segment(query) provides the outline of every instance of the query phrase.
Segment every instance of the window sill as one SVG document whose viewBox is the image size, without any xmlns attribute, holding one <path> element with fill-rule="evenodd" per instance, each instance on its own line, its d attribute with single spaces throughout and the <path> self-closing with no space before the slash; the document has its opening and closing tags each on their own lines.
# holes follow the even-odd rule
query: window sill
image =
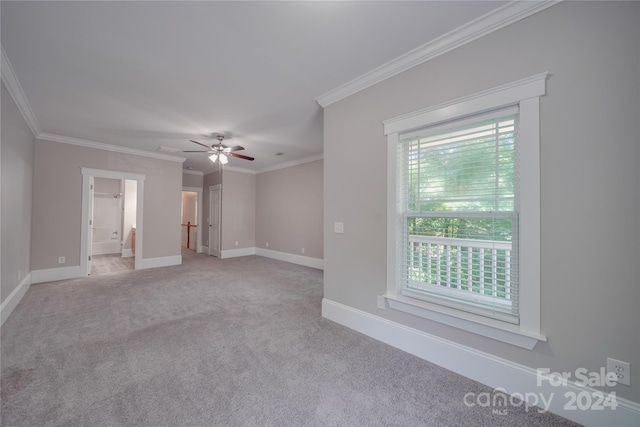
<svg viewBox="0 0 640 427">
<path fill-rule="evenodd" d="M 431 303 L 401 296 L 387 295 L 383 296 L 387 299 L 390 308 L 398 310 L 460 329 L 526 349 L 532 350 L 539 341 L 547 342 L 546 336 L 521 330 L 520 326 L 508 324 L 481 316 L 468 313 Z"/>
</svg>

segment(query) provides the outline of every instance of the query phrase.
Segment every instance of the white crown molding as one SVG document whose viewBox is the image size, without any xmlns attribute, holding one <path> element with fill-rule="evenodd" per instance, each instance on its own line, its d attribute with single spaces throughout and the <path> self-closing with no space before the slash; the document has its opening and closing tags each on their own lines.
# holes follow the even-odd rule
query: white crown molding
<svg viewBox="0 0 640 427">
<path fill-rule="evenodd" d="M 183 163 L 186 159 L 186 158 L 174 156 L 125 147 L 108 144 L 87 140 L 74 138 L 58 135 L 46 133 L 41 133 L 37 135 L 38 139 L 54 142 L 69 144 L 102 150 L 146 157 Z"/>
<path fill-rule="evenodd" d="M 38 122 L 17 78 L 13 69 L 7 57 L 3 47 L 0 44 L 1 56 L 1 69 L 0 74 L 1 78 L 8 90 L 22 115 L 33 134 L 36 138 L 40 133 L 40 128 Z"/>
<path fill-rule="evenodd" d="M 201 171 L 195 170 L 183 169 L 183 173 L 186 174 L 202 176 L 205 174 Z"/>
<path fill-rule="evenodd" d="M 230 171 L 242 173 L 252 174 L 254 175 L 277 170 L 291 167 L 323 159 L 323 154 L 321 154 L 282 163 L 263 169 L 255 171 L 253 170 L 231 166 L 223 166 L 222 171 Z M 218 167 L 210 169 L 204 171 L 203 174 L 206 175 L 213 173 L 218 172 Z"/>
<path fill-rule="evenodd" d="M 223 166 L 222 171 L 230 171 L 242 173 L 251 174 L 256 174 L 256 172 L 252 170 L 238 167 L 232 166 Z"/>
<path fill-rule="evenodd" d="M 256 172 L 252 170 L 233 166 L 228 166 L 226 165 L 219 169 L 219 167 L 216 162 L 215 166 L 210 169 L 203 170 L 203 174 L 206 175 L 213 173 L 220 172 L 222 172 L 226 170 L 235 172 L 251 174 L 256 174 Z"/>
<path fill-rule="evenodd" d="M 513 1 L 441 36 L 378 67 L 316 98 L 317 103 L 324 108 L 338 101 L 396 75 L 473 41 L 561 2 L 557 0 L 542 0 L 538 1 Z"/>
<path fill-rule="evenodd" d="M 323 154 L 319 154 L 321 155 L 317 155 L 291 161 L 279 164 L 274 166 L 259 170 L 255 173 L 259 174 L 287 168 L 304 164 L 309 163 L 314 161 L 323 160 Z"/>
</svg>

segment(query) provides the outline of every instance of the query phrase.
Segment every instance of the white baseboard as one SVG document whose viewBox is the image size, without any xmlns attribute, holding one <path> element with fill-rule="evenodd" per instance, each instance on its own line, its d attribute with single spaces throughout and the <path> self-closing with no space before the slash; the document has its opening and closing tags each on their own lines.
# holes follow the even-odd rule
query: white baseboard
<svg viewBox="0 0 640 427">
<path fill-rule="evenodd" d="M 14 289 L 0 306 L 0 326 L 4 323 L 16 307 L 25 294 L 31 284 L 32 276 L 31 278 L 31 273 L 28 273 L 22 280 L 15 289 Z"/>
<path fill-rule="evenodd" d="M 91 255 L 103 255 L 119 253 L 121 252 L 120 242 L 111 243 L 113 242 L 108 242 L 106 243 L 94 243 L 91 249 Z"/>
<path fill-rule="evenodd" d="M 255 248 L 255 254 L 266 257 L 283 261 L 318 269 L 323 270 L 323 260 L 315 258 L 309 257 L 293 254 L 277 251 L 261 248 Z"/>
<path fill-rule="evenodd" d="M 237 257 L 252 255 L 255 255 L 256 251 L 255 253 L 256 248 L 252 247 L 250 248 L 243 248 L 227 250 L 223 250 L 222 249 L 220 258 L 223 259 Z"/>
<path fill-rule="evenodd" d="M 209 253 L 209 249 L 208 246 L 203 246 L 205 245 L 201 246 L 201 252 L 207 254 Z"/>
<path fill-rule="evenodd" d="M 546 380 L 539 385 L 537 370 L 474 349 L 403 325 L 327 299 L 322 300 L 322 316 L 328 319 L 464 376 L 493 388 L 500 388 L 510 395 L 527 397 L 542 396 L 549 404 L 549 411 L 586 426 L 637 426 L 640 418 L 640 404 L 617 396 L 616 401 L 618 405 L 615 410 L 606 407 L 602 410 L 573 410 L 565 393 L 575 396 L 587 392 L 590 403 L 595 389 L 577 384 L 572 381 L 554 387 Z M 488 411 L 505 408 L 494 408 L 486 407 Z M 530 411 L 539 409 L 530 407 Z"/>
<path fill-rule="evenodd" d="M 122 252 L 122 257 L 134 257 L 135 255 L 132 249 L 123 249 Z"/>
<path fill-rule="evenodd" d="M 80 266 L 72 266 L 70 267 L 65 267 L 35 270 L 31 271 L 31 280 L 32 284 L 71 279 L 81 277 L 87 275 L 82 273 Z"/>
<path fill-rule="evenodd" d="M 135 269 L 137 270 L 162 267 L 177 265 L 182 265 L 182 255 L 175 255 L 175 256 L 171 256 L 152 258 L 141 259 L 140 262 L 136 262 Z"/>
</svg>

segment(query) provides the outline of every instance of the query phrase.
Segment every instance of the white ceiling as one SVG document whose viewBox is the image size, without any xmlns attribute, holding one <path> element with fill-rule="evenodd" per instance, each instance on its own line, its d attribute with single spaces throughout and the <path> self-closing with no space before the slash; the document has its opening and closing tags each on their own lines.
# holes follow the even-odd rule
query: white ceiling
<svg viewBox="0 0 640 427">
<path fill-rule="evenodd" d="M 208 144 L 216 142 L 203 136 L 217 131 L 234 135 L 229 144 L 245 146 L 244 154 L 257 158 L 252 162 L 233 158 L 228 165 L 258 171 L 323 154 L 323 111 L 314 99 L 505 4 L 497 1 L 289 2 L 150 2 L 69 2 L 65 1 L 19 2 L 1 1 L 1 44 L 43 134 L 50 134 L 155 152 L 162 146 L 183 150 L 199 149 L 187 139 L 195 139 Z M 214 167 L 204 154 L 177 154 L 187 158 L 184 165 L 204 172 Z"/>
</svg>

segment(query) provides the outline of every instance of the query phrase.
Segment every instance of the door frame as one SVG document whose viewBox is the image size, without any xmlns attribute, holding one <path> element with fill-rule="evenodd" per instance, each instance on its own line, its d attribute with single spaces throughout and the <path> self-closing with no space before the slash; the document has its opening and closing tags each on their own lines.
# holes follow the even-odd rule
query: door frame
<svg viewBox="0 0 640 427">
<path fill-rule="evenodd" d="M 80 257 L 80 271 L 86 275 L 90 275 L 89 250 L 89 242 L 90 238 L 89 233 L 89 221 L 91 190 L 90 185 L 93 178 L 99 178 L 124 179 L 137 181 L 136 220 L 136 236 L 135 269 L 139 269 L 142 264 L 143 238 L 143 208 L 145 175 L 141 174 L 116 171 L 81 167 L 81 172 L 83 177 L 82 186 L 81 226 Z"/>
<path fill-rule="evenodd" d="M 222 187 L 220 183 L 215 185 L 209 186 L 209 216 L 208 220 L 209 230 L 209 239 L 208 245 L 209 251 L 209 255 L 215 256 L 219 258 L 221 257 L 221 224 L 222 220 L 221 216 L 222 210 L 221 203 L 222 205 Z M 217 251 L 213 249 L 212 240 L 213 229 L 212 218 L 212 210 L 213 200 L 212 193 L 218 189 L 218 219 L 219 217 L 217 233 L 218 237 L 218 249 Z"/>
<path fill-rule="evenodd" d="M 202 236 L 202 230 L 205 222 L 203 220 L 203 189 L 198 187 L 193 187 L 183 186 L 181 191 L 193 192 L 197 192 L 197 222 L 199 223 L 197 227 L 197 240 L 196 253 L 203 253 Z"/>
</svg>

